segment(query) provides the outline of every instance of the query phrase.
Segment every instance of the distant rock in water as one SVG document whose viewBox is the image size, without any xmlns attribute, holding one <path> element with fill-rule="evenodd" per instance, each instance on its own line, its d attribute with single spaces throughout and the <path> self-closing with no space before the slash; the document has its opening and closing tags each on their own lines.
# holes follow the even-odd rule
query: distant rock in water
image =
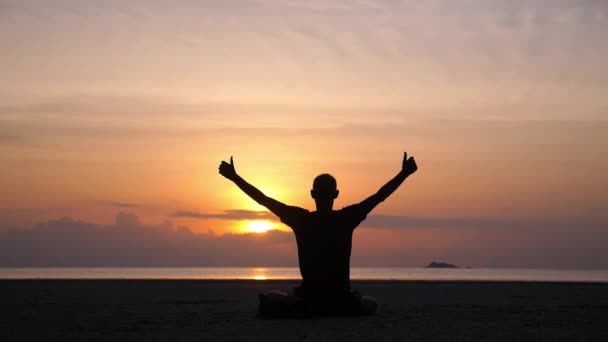
<svg viewBox="0 0 608 342">
<path fill-rule="evenodd" d="M 434 261 L 432 262 L 425 267 L 428 268 L 458 268 L 457 266 L 452 264 L 441 262 L 436 262 Z"/>
</svg>

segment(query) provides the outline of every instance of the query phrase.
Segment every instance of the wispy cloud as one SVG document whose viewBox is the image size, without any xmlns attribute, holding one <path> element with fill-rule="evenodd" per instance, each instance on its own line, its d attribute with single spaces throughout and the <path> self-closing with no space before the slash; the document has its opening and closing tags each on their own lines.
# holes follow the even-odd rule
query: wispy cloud
<svg viewBox="0 0 608 342">
<path fill-rule="evenodd" d="M 27 139 L 23 136 L 18 134 L 12 134 L 0 132 L 0 144 L 1 144 L 23 143 Z"/>
<path fill-rule="evenodd" d="M 576 228 L 582 225 L 590 226 L 596 226 L 599 222 L 591 220 L 568 220 L 549 218 L 522 219 L 502 218 L 443 218 L 417 217 L 393 215 L 369 215 L 366 220 L 361 223 L 360 227 L 367 229 L 402 229 L 406 230 L 427 229 L 447 229 L 451 230 L 474 229 L 480 229 L 491 230 L 496 229 L 516 231 L 526 229 Z M 211 213 L 191 211 L 176 211 L 168 216 L 175 218 L 189 218 L 205 220 L 213 219 L 226 220 L 266 220 L 279 221 L 278 217 L 268 211 L 238 210 L 227 210 L 219 213 Z"/>
<path fill-rule="evenodd" d="M 599 226 L 601 222 L 597 220 L 568 220 L 553 218 L 516 219 L 508 218 L 444 218 L 416 217 L 385 215 L 370 215 L 360 226 L 366 228 L 399 229 L 438 229 L 461 230 L 466 229 L 503 230 L 512 231 L 515 235 L 522 230 L 531 229 L 537 230 L 538 229 L 576 229 L 582 226 L 593 227 Z"/>
<path fill-rule="evenodd" d="M 210 213 L 187 211 L 177 211 L 169 215 L 172 217 L 179 218 L 211 219 L 232 220 L 248 220 L 265 219 L 276 220 L 276 216 L 271 213 L 267 211 L 236 210 L 227 210 L 221 213 Z"/>
<path fill-rule="evenodd" d="M 243 91 L 258 92 L 271 99 L 278 90 L 293 99 L 326 97 L 353 101 L 371 99 L 374 104 L 386 103 L 386 97 L 415 105 L 419 98 L 426 100 L 423 107 L 446 102 L 446 108 L 485 101 L 546 103 L 546 96 L 551 93 L 553 101 L 575 103 L 588 93 L 603 94 L 608 78 L 602 67 L 607 47 L 604 37 L 608 8 L 600 1 L 539 1 L 516 3 L 499 0 L 460 2 L 428 1 L 419 3 L 388 1 L 234 1 L 229 3 L 176 1 L 171 3 L 110 1 L 81 3 L 76 1 L 41 2 L 5 1 L 0 16 L 8 34 L 0 36 L 0 41 L 13 48 L 3 59 L 6 72 L 22 85 L 34 79 L 51 83 L 67 77 L 75 89 L 118 83 L 140 89 L 141 84 L 154 85 L 156 92 L 172 95 L 194 92 L 199 99 L 209 89 L 211 94 L 231 98 Z M 38 28 L 48 33 L 43 39 L 37 33 Z M 33 44 L 16 44 L 24 37 Z M 435 102 L 438 88 L 444 98 Z M 273 66 L 273 73 L 264 72 L 269 64 Z M 92 68 L 91 60 L 101 67 Z"/>
<path fill-rule="evenodd" d="M 132 208 L 138 208 L 140 205 L 136 203 L 132 203 L 115 201 L 101 201 L 95 203 L 102 206 L 105 206 L 117 208 L 127 208 L 125 209 Z"/>
<path fill-rule="evenodd" d="M 56 211 L 64 210 L 67 208 L 63 207 L 59 207 L 37 208 L 25 208 L 21 207 L 23 208 L 0 208 L 0 215 L 7 214 L 20 214 L 41 213 L 46 213 Z"/>
</svg>

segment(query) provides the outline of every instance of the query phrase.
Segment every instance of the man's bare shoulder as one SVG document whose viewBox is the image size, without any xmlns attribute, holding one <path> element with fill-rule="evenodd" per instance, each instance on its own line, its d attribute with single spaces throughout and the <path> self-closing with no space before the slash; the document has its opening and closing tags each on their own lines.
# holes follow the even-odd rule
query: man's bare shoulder
<svg viewBox="0 0 608 342">
<path fill-rule="evenodd" d="M 338 212 L 350 212 L 355 211 L 364 210 L 364 205 L 361 203 L 355 203 L 341 208 L 341 209 L 338 210 Z"/>
</svg>

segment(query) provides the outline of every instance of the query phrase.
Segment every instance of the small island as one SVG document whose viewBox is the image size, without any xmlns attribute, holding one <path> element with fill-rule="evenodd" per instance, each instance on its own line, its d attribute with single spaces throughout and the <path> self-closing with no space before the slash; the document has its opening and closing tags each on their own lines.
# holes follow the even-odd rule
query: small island
<svg viewBox="0 0 608 342">
<path fill-rule="evenodd" d="M 451 264 L 443 262 L 437 262 L 433 261 L 424 268 L 458 268 L 458 266 Z"/>
</svg>

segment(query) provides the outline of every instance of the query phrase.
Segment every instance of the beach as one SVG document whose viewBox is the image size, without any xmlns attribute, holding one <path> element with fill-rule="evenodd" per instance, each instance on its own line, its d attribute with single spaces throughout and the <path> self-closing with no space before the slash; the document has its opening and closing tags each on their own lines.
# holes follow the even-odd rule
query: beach
<svg viewBox="0 0 608 342">
<path fill-rule="evenodd" d="M 608 341 L 608 283 L 440 281 L 353 281 L 353 289 L 376 298 L 380 306 L 377 316 L 348 318 L 256 319 L 257 294 L 273 289 L 288 290 L 297 285 L 298 281 L 210 280 L 2 280 L 0 284 L 0 341 L 75 341 L 79 340 L 214 341 Z"/>
</svg>

